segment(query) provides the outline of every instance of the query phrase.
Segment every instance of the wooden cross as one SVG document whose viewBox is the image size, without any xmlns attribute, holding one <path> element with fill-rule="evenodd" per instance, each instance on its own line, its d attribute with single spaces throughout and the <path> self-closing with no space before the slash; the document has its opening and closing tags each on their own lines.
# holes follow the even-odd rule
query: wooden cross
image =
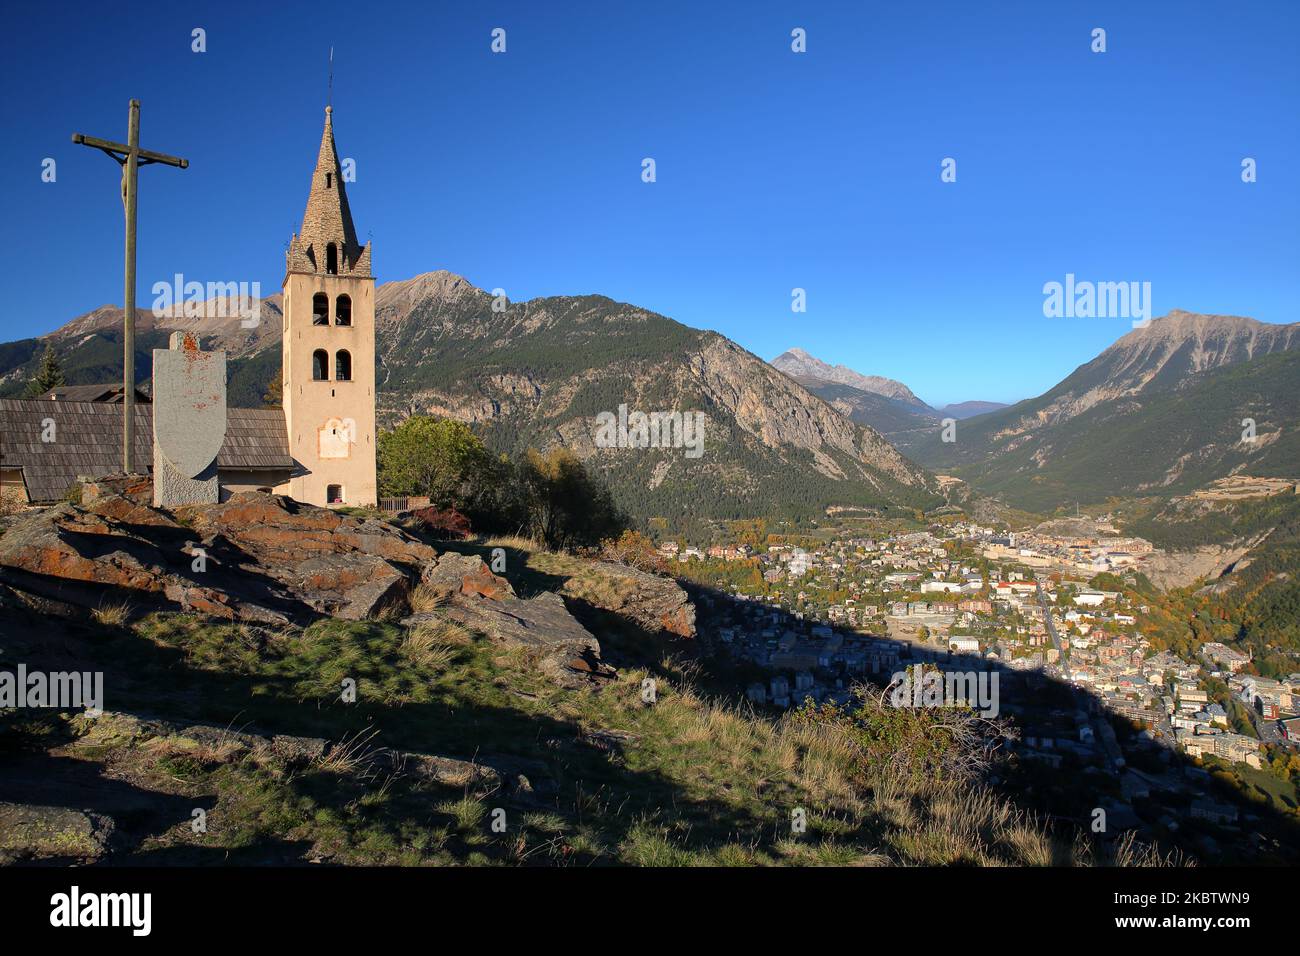
<svg viewBox="0 0 1300 956">
<path fill-rule="evenodd" d="M 187 169 L 189 160 L 141 149 L 139 145 L 140 101 L 132 98 L 129 102 L 128 141 L 126 145 L 76 133 L 72 134 L 72 142 L 101 150 L 123 166 L 122 191 L 126 222 L 125 261 L 123 434 L 123 472 L 130 475 L 133 471 L 134 393 L 134 337 L 136 269 L 137 197 L 137 171 L 139 166 L 156 163 Z"/>
</svg>

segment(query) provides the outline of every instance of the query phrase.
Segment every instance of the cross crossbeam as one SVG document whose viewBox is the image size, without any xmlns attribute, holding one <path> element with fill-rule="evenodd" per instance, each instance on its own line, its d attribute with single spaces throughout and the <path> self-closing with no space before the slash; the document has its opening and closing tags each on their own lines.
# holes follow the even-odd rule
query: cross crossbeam
<svg viewBox="0 0 1300 956">
<path fill-rule="evenodd" d="M 73 143 L 100 149 L 115 159 L 121 164 L 125 164 L 131 150 L 130 146 L 76 133 L 71 138 Z M 138 166 L 153 163 L 160 163 L 184 169 L 190 164 L 187 159 L 167 155 L 148 150 L 136 148 Z"/>
</svg>

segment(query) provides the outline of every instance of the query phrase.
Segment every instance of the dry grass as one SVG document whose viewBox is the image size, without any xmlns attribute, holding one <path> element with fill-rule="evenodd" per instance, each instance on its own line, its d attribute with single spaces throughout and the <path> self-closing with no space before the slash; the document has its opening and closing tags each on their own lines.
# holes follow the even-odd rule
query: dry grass
<svg viewBox="0 0 1300 956">
<path fill-rule="evenodd" d="M 772 721 L 755 716 L 747 706 L 704 698 L 688 684 L 676 686 L 658 677 L 658 701 L 650 708 L 641 703 L 635 688 L 647 673 L 630 669 L 596 697 L 600 702 L 599 726 L 638 735 L 627 755 L 639 770 L 666 777 L 691 798 L 723 802 L 763 822 L 764 830 L 778 838 L 764 850 L 728 844 L 712 862 L 753 863 L 764 851 L 785 862 L 807 865 L 978 865 L 982 866 L 1125 865 L 1177 865 L 1178 861 L 1127 840 L 1108 850 L 1055 833 L 1048 822 L 969 776 L 924 777 L 898 772 L 892 760 L 876 761 L 845 725 L 787 717 Z M 686 861 L 676 837 L 657 820 L 634 830 L 621 849 L 625 861 L 669 865 Z M 807 812 L 807 832 L 796 836 L 790 833 L 790 811 L 797 806 Z M 978 741 L 958 740 L 958 747 L 980 754 Z M 938 722 L 946 734 L 949 715 Z"/>
<path fill-rule="evenodd" d="M 194 739 L 189 737 L 174 735 L 151 738 L 143 744 L 143 748 L 158 758 L 188 756 L 204 764 L 225 764 L 240 754 L 248 750 L 247 746 L 235 736 L 227 731 L 222 731 L 215 740 L 209 739 Z"/>
<path fill-rule="evenodd" d="M 443 670 L 455 660 L 457 650 L 472 643 L 472 637 L 468 631 L 456 623 L 440 619 L 421 622 L 408 631 L 401 645 L 401 651 L 413 663 L 436 670 Z"/>
<path fill-rule="evenodd" d="M 413 613 L 426 613 L 431 612 L 445 605 L 449 599 L 449 592 L 444 588 L 435 588 L 426 584 L 421 584 L 414 589 L 409 598 L 409 605 Z"/>
<path fill-rule="evenodd" d="M 110 627 L 119 627 L 123 625 L 129 620 L 131 613 L 131 605 L 125 601 L 116 603 L 104 603 L 91 611 L 92 618 L 97 624 Z"/>
<path fill-rule="evenodd" d="M 633 600 L 639 589 L 637 582 L 630 578 L 588 570 L 570 578 L 565 584 L 563 589 L 564 593 L 596 607 L 616 610 L 623 607 Z"/>
<path fill-rule="evenodd" d="M 379 732 L 378 727 L 369 730 L 359 731 L 351 737 L 345 737 L 314 762 L 317 770 L 338 775 L 367 779 L 374 774 L 373 764 L 380 749 L 370 744 Z"/>
<path fill-rule="evenodd" d="M 1165 853 L 1150 845 L 1141 843 L 1133 832 L 1128 832 L 1118 839 L 1105 862 L 1106 864 L 1119 867 L 1187 867 L 1196 865 L 1196 861 L 1176 849 Z"/>
<path fill-rule="evenodd" d="M 565 578 L 562 593 L 567 596 L 581 600 L 595 607 L 616 610 L 622 608 L 635 598 L 641 586 L 631 575 L 620 574 L 617 568 L 611 565 L 597 566 L 588 561 L 566 555 L 548 552 L 532 555 L 528 567 L 543 573 Z"/>
<path fill-rule="evenodd" d="M 538 540 L 519 535 L 498 535 L 485 537 L 477 540 L 477 543 L 487 547 L 499 547 L 517 550 L 530 553 L 544 551 L 546 546 Z"/>
</svg>

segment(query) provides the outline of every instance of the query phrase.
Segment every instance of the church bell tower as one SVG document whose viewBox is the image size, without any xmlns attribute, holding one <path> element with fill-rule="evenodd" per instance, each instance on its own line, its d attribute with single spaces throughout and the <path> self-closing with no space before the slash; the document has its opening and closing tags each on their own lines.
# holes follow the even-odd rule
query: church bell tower
<svg viewBox="0 0 1300 956">
<path fill-rule="evenodd" d="M 283 285 L 282 390 L 290 454 L 296 464 L 294 476 L 277 490 L 303 502 L 324 506 L 376 504 L 375 381 L 374 277 L 371 273 L 371 245 L 359 245 L 349 208 L 332 128 L 332 108 L 327 106 L 323 134 L 300 234 L 292 236 L 286 256 L 286 274 Z"/>
</svg>

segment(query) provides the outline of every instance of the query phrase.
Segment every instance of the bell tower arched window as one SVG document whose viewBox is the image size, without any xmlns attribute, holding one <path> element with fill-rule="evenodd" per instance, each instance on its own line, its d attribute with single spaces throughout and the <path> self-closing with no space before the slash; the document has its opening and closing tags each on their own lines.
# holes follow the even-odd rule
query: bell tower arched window
<svg viewBox="0 0 1300 956">
<path fill-rule="evenodd" d="M 352 365 L 350 353 L 346 350 L 340 350 L 336 355 L 336 370 L 335 379 L 338 381 L 350 381 L 351 377 Z"/>
<path fill-rule="evenodd" d="M 336 297 L 335 308 L 335 324 L 339 326 L 349 326 L 352 324 L 351 319 L 351 303 L 350 296 L 343 294 Z"/>
<path fill-rule="evenodd" d="M 328 296 L 324 293 L 316 293 L 313 297 L 313 325 L 328 325 Z"/>
<path fill-rule="evenodd" d="M 334 275 L 338 275 L 338 249 L 336 243 L 328 243 L 326 251 L 326 270 L 327 274 Z"/>
<path fill-rule="evenodd" d="M 313 352 L 313 371 L 312 376 L 314 381 L 323 381 L 328 379 L 328 373 L 329 357 L 327 352 L 321 348 Z"/>
</svg>

